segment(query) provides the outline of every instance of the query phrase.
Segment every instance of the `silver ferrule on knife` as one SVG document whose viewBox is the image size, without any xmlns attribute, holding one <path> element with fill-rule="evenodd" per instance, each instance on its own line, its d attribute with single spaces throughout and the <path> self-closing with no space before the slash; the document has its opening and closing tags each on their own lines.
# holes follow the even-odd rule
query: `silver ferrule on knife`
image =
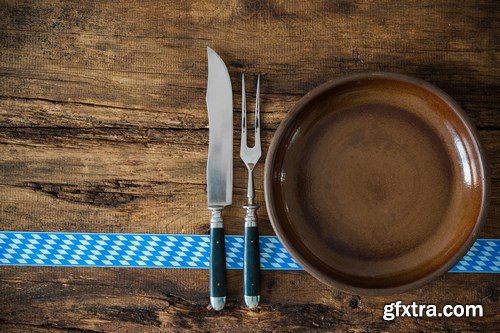
<svg viewBox="0 0 500 333">
<path fill-rule="evenodd" d="M 223 207 L 209 207 L 209 209 L 211 212 L 210 224 L 210 228 L 223 228 L 223 226 L 222 211 Z"/>
</svg>

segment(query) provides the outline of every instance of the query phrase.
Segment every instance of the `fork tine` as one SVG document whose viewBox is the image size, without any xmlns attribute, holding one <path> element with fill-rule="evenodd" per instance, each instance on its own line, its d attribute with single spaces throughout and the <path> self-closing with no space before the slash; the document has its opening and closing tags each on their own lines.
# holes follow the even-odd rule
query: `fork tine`
<svg viewBox="0 0 500 333">
<path fill-rule="evenodd" d="M 242 149 L 247 146 L 247 138 L 246 119 L 246 106 L 245 85 L 245 77 L 243 73 L 242 75 L 242 118 L 241 145 L 241 149 Z"/>
<path fill-rule="evenodd" d="M 255 111 L 255 127 L 254 125 L 255 131 L 255 142 L 254 147 L 258 147 L 259 151 L 260 149 L 260 73 L 258 76 L 256 92 Z"/>
</svg>

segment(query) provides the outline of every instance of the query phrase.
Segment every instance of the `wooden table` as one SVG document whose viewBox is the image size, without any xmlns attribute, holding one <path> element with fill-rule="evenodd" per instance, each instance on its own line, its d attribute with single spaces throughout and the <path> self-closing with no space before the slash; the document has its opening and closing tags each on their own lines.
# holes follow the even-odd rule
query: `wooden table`
<svg viewBox="0 0 500 333">
<path fill-rule="evenodd" d="M 207 70 L 206 45 L 220 52 L 231 73 L 237 107 L 241 101 L 239 75 L 263 73 L 262 96 L 263 149 L 265 153 L 277 125 L 301 96 L 319 84 L 348 73 L 379 70 L 403 73 L 419 77 L 439 86 L 459 102 L 476 125 L 491 168 L 492 196 L 489 217 L 479 237 L 500 238 L 500 133 L 498 47 L 498 1 L 271 1 L 259 0 L 177 1 L 0 1 L 0 221 L 2 230 L 208 234 L 209 213 L 206 207 L 205 172 L 208 137 L 205 91 Z M 500 277 L 492 274 L 448 274 L 422 288 L 401 295 L 370 297 L 347 294 L 326 286 L 303 272 L 263 272 L 262 307 L 252 312 L 242 305 L 242 271 L 230 271 L 228 306 L 221 314 L 208 309 L 208 274 L 207 270 L 1 267 L 0 272 L 0 331 L 141 332 L 186 331 L 394 331 L 491 331 L 500 328 L 498 301 Z M 381 320 L 384 303 L 396 302 L 483 304 L 486 317 L 449 319 L 401 318 L 389 322 Z M 233 206 L 226 210 L 226 233 L 242 234 L 246 177 L 244 165 L 235 157 Z M 257 202 L 263 207 L 263 162 L 256 167 Z M 260 234 L 273 234 L 264 207 L 259 210 Z M 235 128 L 239 128 L 240 118 L 236 111 Z"/>
</svg>

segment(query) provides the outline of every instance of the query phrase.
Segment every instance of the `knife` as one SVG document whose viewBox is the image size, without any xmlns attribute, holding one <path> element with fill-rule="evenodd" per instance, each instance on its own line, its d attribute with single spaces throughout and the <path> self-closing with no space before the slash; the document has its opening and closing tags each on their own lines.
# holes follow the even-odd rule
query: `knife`
<svg viewBox="0 0 500 333">
<path fill-rule="evenodd" d="M 207 47 L 208 59 L 208 78 L 206 99 L 209 122 L 209 144 L 207 166 L 207 185 L 208 207 L 211 212 L 210 225 L 210 299 L 213 309 L 218 311 L 223 309 L 226 301 L 226 265 L 225 244 L 222 211 L 225 206 L 231 205 L 232 201 L 233 171 L 233 107 L 232 88 L 228 71 L 220 56 L 212 48 Z"/>
</svg>

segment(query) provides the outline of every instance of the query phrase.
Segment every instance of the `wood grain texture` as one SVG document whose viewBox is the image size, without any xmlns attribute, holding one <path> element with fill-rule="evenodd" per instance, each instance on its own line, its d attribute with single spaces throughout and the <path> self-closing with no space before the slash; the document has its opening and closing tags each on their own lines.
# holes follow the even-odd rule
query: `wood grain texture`
<svg viewBox="0 0 500 333">
<path fill-rule="evenodd" d="M 481 141 L 489 162 L 492 179 L 492 197 L 489 215 L 480 237 L 500 238 L 500 134 L 498 46 L 498 5 L 496 1 L 375 1 L 315 0 L 306 2 L 253 0 L 191 1 L 21 1 L 0 0 L 0 219 L 3 230 L 172 233 L 208 233 L 209 212 L 206 208 L 205 171 L 208 137 L 208 122 L 204 100 L 206 80 L 206 45 L 216 49 L 229 66 L 237 106 L 240 101 L 239 73 L 263 74 L 262 97 L 263 152 L 266 152 L 276 127 L 299 98 L 319 84 L 344 74 L 376 70 L 391 71 L 417 76 L 439 86 L 460 103 L 479 130 Z M 219 315 L 208 309 L 208 272 L 199 270 L 165 270 L 2 267 L 0 271 L 0 332 L 97 331 L 334 331 L 492 331 L 499 328 L 498 298 L 500 277 L 489 274 L 448 274 L 421 289 L 400 295 L 377 297 L 350 295 L 325 286 L 303 272 L 263 272 L 262 307 L 251 312 L 242 305 L 242 272 L 229 272 L 229 308 Z M 381 320 L 383 305 L 399 299 L 405 302 L 483 304 L 486 317 L 461 319 L 399 318 L 389 323 Z M 226 234 L 242 234 L 246 177 L 244 166 L 235 156 L 235 204 L 225 211 Z M 256 201 L 263 207 L 263 163 L 256 168 Z M 258 210 L 261 234 L 273 234 L 265 209 Z M 236 112 L 234 128 L 239 128 L 240 118 Z"/>
</svg>

